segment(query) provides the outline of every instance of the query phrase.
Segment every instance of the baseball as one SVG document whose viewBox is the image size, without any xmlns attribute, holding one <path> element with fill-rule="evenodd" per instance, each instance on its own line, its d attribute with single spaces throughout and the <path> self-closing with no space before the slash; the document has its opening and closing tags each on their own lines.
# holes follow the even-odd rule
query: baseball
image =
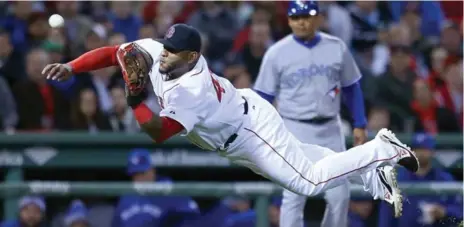
<svg viewBox="0 0 464 227">
<path fill-rule="evenodd" d="M 51 15 L 48 21 L 50 26 L 53 28 L 58 28 L 64 26 L 64 19 L 61 15 L 57 14 L 52 14 L 54 15 Z"/>
</svg>

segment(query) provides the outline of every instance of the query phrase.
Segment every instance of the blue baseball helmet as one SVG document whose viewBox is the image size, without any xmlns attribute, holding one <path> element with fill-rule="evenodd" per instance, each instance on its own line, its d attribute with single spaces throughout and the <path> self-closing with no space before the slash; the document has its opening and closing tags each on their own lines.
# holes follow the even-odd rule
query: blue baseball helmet
<svg viewBox="0 0 464 227">
<path fill-rule="evenodd" d="M 318 14 L 319 13 L 319 9 L 318 5 L 316 1 L 290 1 L 287 13 L 288 17 L 293 16 L 314 16 Z"/>
</svg>

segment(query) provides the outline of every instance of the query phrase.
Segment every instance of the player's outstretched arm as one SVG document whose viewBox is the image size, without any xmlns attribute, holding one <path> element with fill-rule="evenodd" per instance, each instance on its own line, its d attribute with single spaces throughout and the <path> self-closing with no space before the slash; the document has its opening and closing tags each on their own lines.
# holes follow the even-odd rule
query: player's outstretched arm
<svg viewBox="0 0 464 227">
<path fill-rule="evenodd" d="M 174 135 L 185 129 L 181 124 L 174 120 L 168 117 L 161 117 L 153 113 L 143 101 L 147 98 L 147 92 L 143 91 L 137 94 L 132 94 L 126 86 L 126 97 L 128 105 L 132 108 L 136 119 L 140 126 L 143 131 L 151 137 L 156 143 L 161 143 L 168 139 Z"/>
<path fill-rule="evenodd" d="M 64 64 L 56 63 L 47 65 L 43 70 L 42 74 L 48 78 L 46 79 L 56 80 L 60 81 L 69 79 L 71 75 L 100 69 L 105 68 L 110 66 L 114 66 L 118 65 L 116 54 L 119 46 L 107 46 L 92 50 L 83 54 L 79 57 L 70 62 Z"/>
</svg>

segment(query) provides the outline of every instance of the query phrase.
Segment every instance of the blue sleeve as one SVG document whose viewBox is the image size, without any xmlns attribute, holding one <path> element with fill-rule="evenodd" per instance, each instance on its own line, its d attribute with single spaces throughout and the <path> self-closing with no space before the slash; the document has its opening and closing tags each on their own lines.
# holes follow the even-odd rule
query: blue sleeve
<svg viewBox="0 0 464 227">
<path fill-rule="evenodd" d="M 343 101 L 345 105 L 346 105 L 350 112 L 353 120 L 353 126 L 356 128 L 364 128 L 367 124 L 367 120 L 365 114 L 364 100 L 363 95 L 359 81 L 349 86 L 345 87 L 342 88 L 343 94 Z"/>
<path fill-rule="evenodd" d="M 275 96 L 267 94 L 263 92 L 256 90 L 254 91 L 258 94 L 264 99 L 271 103 L 273 103 L 273 102 L 275 98 Z"/>
<path fill-rule="evenodd" d="M 378 223 L 377 227 L 388 227 L 397 226 L 395 222 L 394 215 L 392 211 L 392 207 L 386 202 L 381 200 L 379 208 Z"/>
</svg>

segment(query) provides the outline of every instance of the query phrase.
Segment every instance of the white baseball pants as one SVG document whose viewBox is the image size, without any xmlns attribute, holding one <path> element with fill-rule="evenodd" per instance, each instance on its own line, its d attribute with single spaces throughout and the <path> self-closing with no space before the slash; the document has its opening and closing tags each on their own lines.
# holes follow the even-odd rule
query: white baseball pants
<svg viewBox="0 0 464 227">
<path fill-rule="evenodd" d="M 220 153 L 235 163 L 246 167 L 297 194 L 305 196 L 313 196 L 342 185 L 346 184 L 349 179 L 362 177 L 364 188 L 376 198 L 381 195 L 382 191 L 375 182 L 377 175 L 370 171 L 385 165 L 395 165 L 399 159 L 399 155 L 391 145 L 379 139 L 372 140 L 362 145 L 350 149 L 345 152 L 337 153 L 327 148 L 315 145 L 301 143 L 288 131 L 275 108 L 250 89 L 240 89 L 240 93 L 248 100 L 249 112 L 245 116 L 243 126 L 237 131 L 238 139 L 232 143 L 226 151 Z M 324 157 L 316 161 L 309 159 L 305 154 L 312 152 L 322 153 Z"/>
</svg>

